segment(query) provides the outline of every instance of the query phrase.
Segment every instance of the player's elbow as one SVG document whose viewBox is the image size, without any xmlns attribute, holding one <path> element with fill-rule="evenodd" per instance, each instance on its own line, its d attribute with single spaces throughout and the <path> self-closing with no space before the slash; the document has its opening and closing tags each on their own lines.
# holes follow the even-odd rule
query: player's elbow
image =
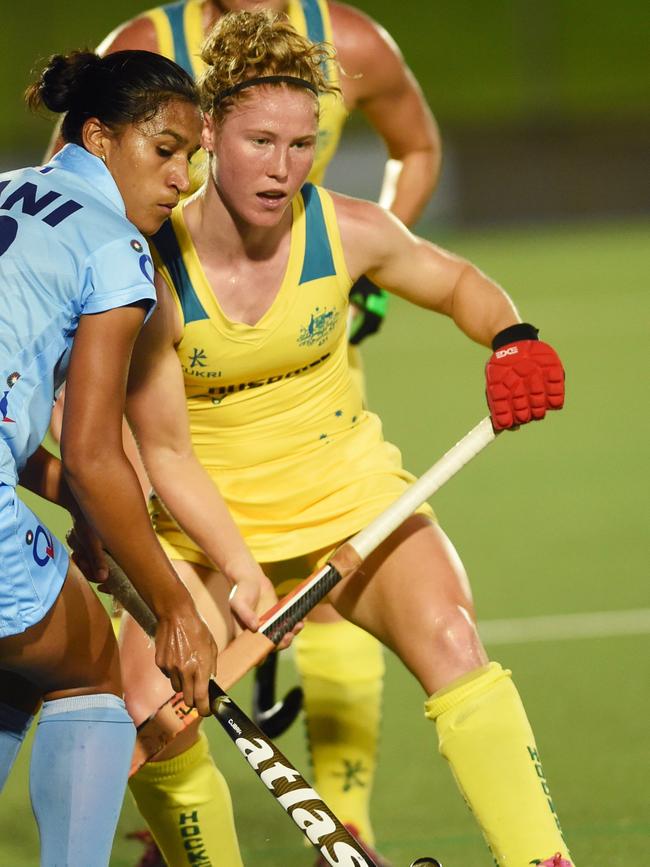
<svg viewBox="0 0 650 867">
<path fill-rule="evenodd" d="M 90 439 L 76 436 L 63 437 L 61 443 L 61 458 L 64 476 L 70 488 L 77 496 L 82 498 L 94 489 L 100 484 L 104 484 L 111 474 L 110 467 L 117 456 L 111 446 L 99 438 Z"/>
<path fill-rule="evenodd" d="M 157 482 L 161 483 L 167 478 L 182 478 L 187 471 L 190 464 L 195 458 L 191 445 L 171 443 L 164 446 L 151 444 L 140 440 L 139 445 L 141 457 L 152 485 L 156 488 Z"/>
</svg>

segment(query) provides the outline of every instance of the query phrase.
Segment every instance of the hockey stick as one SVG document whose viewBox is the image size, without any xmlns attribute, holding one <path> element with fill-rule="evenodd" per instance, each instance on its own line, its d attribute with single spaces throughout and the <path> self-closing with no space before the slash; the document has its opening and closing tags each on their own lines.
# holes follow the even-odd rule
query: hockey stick
<svg viewBox="0 0 650 867">
<path fill-rule="evenodd" d="M 392 504 L 366 527 L 337 549 L 324 567 L 307 578 L 262 616 L 257 632 L 244 631 L 218 656 L 219 683 L 227 690 L 270 653 L 282 639 L 340 581 L 356 572 L 363 560 L 422 504 L 495 438 L 490 418 L 486 417 L 417 480 Z M 184 705 L 181 694 L 173 696 L 139 726 L 131 773 L 135 772 L 199 716 L 197 711 Z"/>
<path fill-rule="evenodd" d="M 211 712 L 275 799 L 329 864 L 346 864 L 352 867 L 377 867 L 376 863 L 296 769 L 270 739 L 247 716 L 215 681 L 209 681 L 209 699 Z M 151 637 L 155 636 L 156 622 L 155 617 L 116 563 L 107 555 L 110 566 L 110 589 L 134 618 Z M 427 858 L 417 860 L 412 864 L 432 864 L 441 867 L 438 861 Z"/>
<path fill-rule="evenodd" d="M 287 812 L 328 864 L 362 865 L 376 865 L 360 844 L 346 829 L 317 794 L 272 742 L 212 680 L 209 689 L 212 710 L 224 729 L 276 800 Z M 443 866 L 435 858 L 417 858 L 410 866 L 423 865 Z"/>
<path fill-rule="evenodd" d="M 285 732 L 295 721 L 303 705 L 303 690 L 299 685 L 290 689 L 283 698 L 276 700 L 276 686 L 277 652 L 272 652 L 257 666 L 254 678 L 252 708 L 251 716 L 256 725 L 269 737 L 274 738 Z"/>
</svg>

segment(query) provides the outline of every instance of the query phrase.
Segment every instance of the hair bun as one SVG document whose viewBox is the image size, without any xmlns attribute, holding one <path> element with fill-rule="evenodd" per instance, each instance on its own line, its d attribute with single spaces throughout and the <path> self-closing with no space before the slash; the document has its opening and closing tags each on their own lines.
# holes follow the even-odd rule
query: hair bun
<svg viewBox="0 0 650 867">
<path fill-rule="evenodd" d="M 78 98 L 89 85 L 94 73 L 101 67 L 101 57 L 89 51 L 76 51 L 66 55 L 53 55 L 34 86 L 40 102 L 52 111 L 59 113 L 65 112 L 76 102 Z"/>
</svg>

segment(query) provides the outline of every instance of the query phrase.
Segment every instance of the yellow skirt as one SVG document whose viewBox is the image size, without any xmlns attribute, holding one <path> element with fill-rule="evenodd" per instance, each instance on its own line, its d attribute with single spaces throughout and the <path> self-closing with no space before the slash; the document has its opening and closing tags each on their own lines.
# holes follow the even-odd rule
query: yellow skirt
<svg viewBox="0 0 650 867">
<path fill-rule="evenodd" d="M 400 450 L 383 439 L 380 420 L 374 414 L 364 413 L 359 422 L 350 428 L 321 441 L 302 452 L 295 452 L 282 458 L 251 466 L 217 468 L 204 465 L 221 492 L 247 544 L 259 563 L 284 561 L 337 545 L 366 526 L 402 494 L 415 477 L 403 469 Z M 170 558 L 211 566 L 209 559 L 179 528 L 155 496 L 150 503 L 150 512 L 160 541 Z M 431 507 L 425 503 L 417 511 L 433 518 Z M 244 446 L 241 451 L 251 459 Z"/>
</svg>

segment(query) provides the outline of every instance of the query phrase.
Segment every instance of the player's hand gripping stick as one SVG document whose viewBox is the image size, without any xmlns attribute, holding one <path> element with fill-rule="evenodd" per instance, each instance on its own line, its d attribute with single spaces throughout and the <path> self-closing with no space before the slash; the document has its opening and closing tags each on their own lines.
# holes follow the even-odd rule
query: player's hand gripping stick
<svg viewBox="0 0 650 867">
<path fill-rule="evenodd" d="M 351 867 L 377 867 L 376 863 L 333 813 L 316 792 L 274 744 L 247 716 L 215 681 L 209 682 L 209 699 L 211 712 L 272 795 L 328 863 L 335 864 L 347 864 Z M 156 622 L 155 617 L 114 560 L 108 555 L 110 590 L 125 608 L 151 637 L 155 636 Z M 426 863 L 440 866 L 438 861 L 417 859 L 415 863 Z"/>
</svg>

